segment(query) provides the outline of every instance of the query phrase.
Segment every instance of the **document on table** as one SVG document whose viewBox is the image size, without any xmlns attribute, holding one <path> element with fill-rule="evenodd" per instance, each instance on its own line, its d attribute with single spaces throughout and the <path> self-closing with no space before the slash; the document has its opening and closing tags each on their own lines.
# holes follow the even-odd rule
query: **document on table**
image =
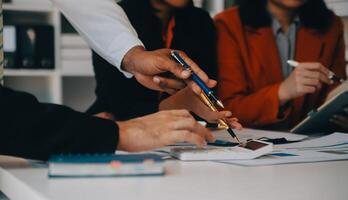
<svg viewBox="0 0 348 200">
<path fill-rule="evenodd" d="M 332 134 L 314 139 L 304 141 L 296 143 L 287 144 L 279 145 L 276 146 L 276 149 L 293 149 L 306 148 L 304 149 L 313 148 L 322 148 L 326 147 L 337 146 L 341 144 L 345 144 L 348 145 L 348 134 L 342 133 L 334 133 Z"/>
<path fill-rule="evenodd" d="M 342 151 L 334 150 L 333 151 L 327 150 L 318 151 L 310 150 L 277 150 L 268 155 L 265 156 L 258 159 L 252 160 L 227 161 L 223 161 L 222 163 L 239 165 L 246 166 L 260 166 L 275 165 L 286 164 L 305 163 L 320 162 L 329 161 L 348 160 L 348 148 L 340 150 Z"/>
<path fill-rule="evenodd" d="M 260 138 L 265 137 L 271 139 L 284 138 L 288 140 L 286 141 L 301 141 L 307 138 L 309 136 L 296 134 L 286 132 L 282 132 L 272 131 L 261 130 L 249 129 L 246 128 L 240 131 L 235 131 L 239 138 L 243 141 L 245 141 L 249 139 L 253 139 L 256 140 Z M 231 141 L 232 139 L 231 137 L 226 130 L 220 130 L 218 131 L 214 131 L 213 133 L 216 137 L 218 139 L 223 140 L 227 140 Z"/>
<path fill-rule="evenodd" d="M 301 141 L 309 137 L 305 135 L 300 135 L 296 134 L 283 132 L 269 131 L 250 129 L 244 129 L 240 131 L 235 131 L 239 138 L 244 142 L 250 139 L 252 139 L 256 140 L 263 137 L 266 137 L 270 139 L 282 138 L 286 138 L 289 141 Z M 194 145 L 187 143 L 178 143 L 178 144 L 165 147 L 157 149 L 153 152 L 158 153 L 165 155 L 168 154 L 171 150 L 171 149 L 179 147 L 187 147 L 191 146 L 194 147 Z M 219 140 L 224 140 L 228 141 L 235 142 L 226 130 L 216 130 L 218 131 L 213 131 L 214 136 Z"/>
<path fill-rule="evenodd" d="M 276 145 L 275 150 L 271 153 L 258 159 L 252 160 L 224 161 L 221 163 L 232 164 L 247 166 L 254 166 L 275 165 L 293 163 L 297 163 L 320 162 L 327 161 L 348 160 L 348 134 L 340 133 L 335 133 L 330 135 L 314 139 L 308 140 L 301 142 L 283 145 Z"/>
</svg>

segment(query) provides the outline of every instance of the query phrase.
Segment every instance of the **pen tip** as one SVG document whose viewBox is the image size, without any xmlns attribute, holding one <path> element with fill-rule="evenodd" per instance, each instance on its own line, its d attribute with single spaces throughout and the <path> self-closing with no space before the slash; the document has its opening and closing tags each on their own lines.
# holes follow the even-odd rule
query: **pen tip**
<svg viewBox="0 0 348 200">
<path fill-rule="evenodd" d="M 232 137 L 240 144 L 242 144 L 238 137 L 237 136 L 233 131 L 232 128 L 229 127 L 227 130 Z"/>
<path fill-rule="evenodd" d="M 221 101 L 219 100 L 218 99 L 217 104 L 218 106 L 224 109 L 225 108 Z"/>
<path fill-rule="evenodd" d="M 240 138 L 236 137 L 237 142 L 242 145 L 243 143 L 238 139 Z"/>
<path fill-rule="evenodd" d="M 291 60 L 287 60 L 287 62 L 290 66 L 297 67 L 299 64 L 297 61 Z"/>
</svg>

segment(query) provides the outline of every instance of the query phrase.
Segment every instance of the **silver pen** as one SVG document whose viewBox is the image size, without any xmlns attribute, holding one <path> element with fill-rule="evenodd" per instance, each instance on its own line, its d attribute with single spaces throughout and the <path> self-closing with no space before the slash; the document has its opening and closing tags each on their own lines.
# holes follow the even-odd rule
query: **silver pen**
<svg viewBox="0 0 348 200">
<path fill-rule="evenodd" d="M 345 82 L 345 80 L 341 78 L 340 78 L 333 72 L 329 70 L 329 74 L 328 78 L 331 80 L 335 82 L 341 83 Z M 294 67 L 298 67 L 300 63 L 296 61 L 292 60 L 288 60 L 287 62 L 290 66 Z"/>
</svg>

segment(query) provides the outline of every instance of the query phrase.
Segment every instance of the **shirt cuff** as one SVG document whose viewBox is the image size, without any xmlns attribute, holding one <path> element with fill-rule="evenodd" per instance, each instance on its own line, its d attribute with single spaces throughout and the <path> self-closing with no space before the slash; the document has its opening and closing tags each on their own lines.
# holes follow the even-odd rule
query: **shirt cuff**
<svg viewBox="0 0 348 200">
<path fill-rule="evenodd" d="M 109 59 L 114 61 L 114 63 L 110 63 L 117 67 L 119 71 L 123 73 L 125 77 L 130 78 L 134 77 L 132 76 L 134 75 L 124 70 L 122 70 L 121 65 L 124 57 L 129 50 L 136 46 L 140 46 L 144 47 L 143 43 L 138 39 L 133 36 L 126 33 L 122 33 L 117 36 L 111 43 L 108 50 L 109 54 L 107 55 L 113 55 L 113 57 Z"/>
</svg>

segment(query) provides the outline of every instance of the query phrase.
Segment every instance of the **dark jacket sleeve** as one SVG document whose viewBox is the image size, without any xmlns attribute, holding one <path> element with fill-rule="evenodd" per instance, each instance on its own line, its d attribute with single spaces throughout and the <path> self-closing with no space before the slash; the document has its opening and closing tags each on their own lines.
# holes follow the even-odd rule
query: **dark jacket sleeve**
<svg viewBox="0 0 348 200">
<path fill-rule="evenodd" d="M 69 108 L 59 105 L 39 103 L 35 97 L 27 93 L 19 92 L 0 86 L 0 154 L 42 160 L 47 160 L 50 155 L 64 153 L 113 153 L 117 147 L 118 141 L 118 127 L 114 122 L 92 117 L 82 113 L 77 112 Z"/>
<path fill-rule="evenodd" d="M 173 38 L 172 48 L 182 50 L 186 52 L 190 58 L 194 60 L 200 67 L 204 71 L 205 71 L 210 78 L 215 79 L 217 78 L 217 74 L 216 37 L 216 32 L 215 25 L 212 19 L 209 14 L 205 11 L 201 9 L 197 8 L 193 8 L 178 13 L 176 17 L 177 23 L 174 29 L 174 40 Z"/>
<path fill-rule="evenodd" d="M 157 112 L 158 110 L 159 93 L 146 88 L 136 81 L 134 77 L 129 79 L 124 76 L 121 72 L 97 54 L 93 52 L 93 62 L 97 86 L 96 90 L 97 102 L 87 112 L 90 113 L 95 114 L 99 112 L 109 112 L 114 115 L 115 119 L 123 121 Z"/>
<path fill-rule="evenodd" d="M 197 63 L 207 74 L 211 78 L 217 80 L 217 54 L 216 50 L 217 40 L 215 25 L 212 19 L 208 13 L 202 10 L 199 10 L 194 21 L 196 22 L 196 26 L 198 26 L 196 30 L 199 30 L 199 33 L 196 34 L 197 39 L 197 43 L 193 45 L 196 49 L 193 54 L 191 58 L 196 58 Z"/>
</svg>

